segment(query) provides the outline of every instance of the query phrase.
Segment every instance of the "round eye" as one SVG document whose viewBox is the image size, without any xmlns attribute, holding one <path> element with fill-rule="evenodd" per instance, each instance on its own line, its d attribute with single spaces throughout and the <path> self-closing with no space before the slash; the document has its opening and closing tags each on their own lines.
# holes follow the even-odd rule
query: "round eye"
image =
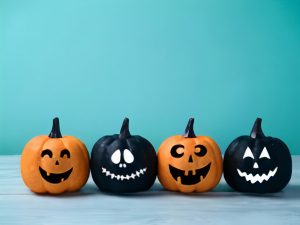
<svg viewBox="0 0 300 225">
<path fill-rule="evenodd" d="M 46 149 L 42 151 L 41 156 L 42 157 L 46 156 L 47 154 L 49 158 L 52 158 L 52 154 L 53 155 L 51 150 L 47 149 Z"/>
<path fill-rule="evenodd" d="M 69 150 L 65 149 L 61 151 L 60 156 L 62 158 L 64 158 L 66 156 L 68 158 L 70 158 L 70 154 Z"/>
<path fill-rule="evenodd" d="M 126 163 L 132 163 L 134 161 L 134 157 L 130 150 L 126 149 L 125 149 L 123 153 L 123 156 Z"/>
<path fill-rule="evenodd" d="M 115 164 L 116 164 L 120 163 L 121 157 L 121 153 L 119 149 L 117 150 L 113 153 L 111 157 L 111 161 Z"/>
<path fill-rule="evenodd" d="M 182 145 L 174 145 L 171 149 L 171 154 L 173 157 L 178 158 L 182 157 L 184 154 L 184 146 Z"/>
<path fill-rule="evenodd" d="M 204 154 L 205 156 L 207 152 L 207 148 L 203 145 L 196 145 L 195 148 L 195 155 L 196 155 L 200 157 L 204 156 Z"/>
</svg>

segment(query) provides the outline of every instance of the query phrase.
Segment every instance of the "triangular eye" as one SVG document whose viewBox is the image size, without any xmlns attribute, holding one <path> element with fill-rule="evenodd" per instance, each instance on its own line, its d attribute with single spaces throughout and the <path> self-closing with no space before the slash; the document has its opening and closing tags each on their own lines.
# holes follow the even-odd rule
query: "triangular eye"
<svg viewBox="0 0 300 225">
<path fill-rule="evenodd" d="M 267 147 L 264 147 L 261 154 L 259 158 L 266 158 L 270 159 L 269 153 L 268 152 L 266 148 Z"/>
<path fill-rule="evenodd" d="M 243 159 L 249 157 L 253 159 L 254 159 L 253 153 L 252 152 L 250 148 L 248 147 L 247 147 L 244 154 Z"/>
</svg>

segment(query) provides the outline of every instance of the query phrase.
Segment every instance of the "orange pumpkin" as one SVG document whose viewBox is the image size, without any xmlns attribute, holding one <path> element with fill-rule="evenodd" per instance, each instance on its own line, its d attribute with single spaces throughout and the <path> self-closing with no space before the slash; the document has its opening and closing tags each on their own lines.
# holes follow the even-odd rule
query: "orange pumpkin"
<svg viewBox="0 0 300 225">
<path fill-rule="evenodd" d="M 62 137 L 59 126 L 59 119 L 54 117 L 52 130 L 49 136 L 45 135 L 38 136 L 33 138 L 25 145 L 21 158 L 21 174 L 24 182 L 33 192 L 40 193 L 60 194 L 60 193 L 79 190 L 87 181 L 89 174 L 89 155 L 86 146 L 78 139 L 72 136 L 66 136 Z"/>
<path fill-rule="evenodd" d="M 194 118 L 191 118 L 188 123 L 184 135 L 178 135 L 167 138 L 161 145 L 158 150 L 158 178 L 160 182 L 167 190 L 185 192 L 204 192 L 213 189 L 220 181 L 222 174 L 222 157 L 220 149 L 214 140 L 207 136 L 196 136 L 193 129 Z"/>
</svg>

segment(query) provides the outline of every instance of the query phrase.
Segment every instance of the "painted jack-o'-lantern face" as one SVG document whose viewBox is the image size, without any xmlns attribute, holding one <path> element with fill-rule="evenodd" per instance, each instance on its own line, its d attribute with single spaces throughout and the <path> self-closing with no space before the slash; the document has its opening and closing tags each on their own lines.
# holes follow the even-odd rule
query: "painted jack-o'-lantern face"
<svg viewBox="0 0 300 225">
<path fill-rule="evenodd" d="M 91 158 L 91 172 L 94 181 L 100 190 L 118 193 L 143 191 L 149 189 L 153 184 L 155 180 L 157 172 L 157 163 L 155 150 L 150 142 L 144 138 L 140 136 L 130 134 L 128 126 L 129 122 L 128 118 L 125 118 L 121 129 L 120 134 L 104 136 L 97 141 L 93 148 Z"/>
<path fill-rule="evenodd" d="M 224 177 L 228 184 L 237 191 L 246 192 L 260 193 L 275 192 L 279 191 L 285 187 L 291 178 L 292 166 L 291 157 L 287 147 L 280 139 L 265 136 L 262 131 L 261 126 L 261 119 L 258 117 L 254 125 L 250 136 L 242 136 L 233 141 L 226 150 L 224 157 Z"/>
<path fill-rule="evenodd" d="M 174 191 L 189 192 L 201 192 L 209 190 L 215 187 L 220 180 L 222 173 L 222 158 L 220 150 L 218 146 L 210 137 L 202 136 L 195 136 L 193 129 L 194 118 L 191 118 L 188 124 L 184 135 L 172 136 L 164 141 L 159 148 L 158 153 L 158 177 L 160 182 L 166 189 Z"/>
<path fill-rule="evenodd" d="M 89 157 L 88 152 L 84 144 L 77 138 L 70 136 L 66 136 L 62 137 L 60 131 L 58 118 L 53 119 L 53 127 L 49 136 L 44 135 L 38 136 L 32 139 L 26 144 L 21 157 L 21 171 L 22 177 L 25 183 L 33 192 L 40 193 L 46 193 L 57 194 L 68 191 L 75 191 L 81 188 L 87 181 L 89 174 Z"/>
<path fill-rule="evenodd" d="M 55 184 L 66 181 L 69 177 L 73 170 L 72 163 L 70 163 L 70 151 L 66 149 L 58 150 L 53 152 L 53 151 L 49 149 L 44 149 L 46 150 L 42 150 L 41 155 L 42 159 L 39 168 L 40 173 L 44 180 L 45 180 L 50 183 Z M 67 167 L 66 171 L 62 168 Z M 43 170 L 42 165 L 44 165 L 44 169 Z"/>
</svg>

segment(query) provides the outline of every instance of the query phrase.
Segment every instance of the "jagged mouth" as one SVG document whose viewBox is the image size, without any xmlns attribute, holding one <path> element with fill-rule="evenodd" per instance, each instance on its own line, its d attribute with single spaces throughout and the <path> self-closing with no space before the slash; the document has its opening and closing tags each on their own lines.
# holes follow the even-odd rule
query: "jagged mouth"
<svg viewBox="0 0 300 225">
<path fill-rule="evenodd" d="M 133 180 L 140 177 L 144 175 L 147 169 L 148 168 L 142 168 L 144 169 L 137 170 L 134 172 L 130 174 L 117 174 L 113 173 L 105 168 L 103 166 L 102 168 L 102 173 L 106 175 L 106 177 L 108 177 L 112 179 L 112 180 L 114 179 L 123 181 L 124 180 L 129 180 L 133 179 Z"/>
<path fill-rule="evenodd" d="M 39 170 L 41 175 L 47 182 L 51 183 L 56 184 L 60 183 L 64 181 L 69 177 L 72 172 L 73 168 L 65 172 L 61 173 L 50 173 L 46 171 L 40 167 L 39 166 Z"/>
<path fill-rule="evenodd" d="M 243 177 L 247 180 L 245 181 L 249 181 L 253 184 L 257 182 L 261 183 L 265 181 L 268 181 L 271 177 L 275 176 L 276 173 L 278 169 L 278 167 L 277 167 L 273 170 L 274 171 L 270 170 L 267 175 L 265 174 L 260 175 L 258 174 L 253 175 L 252 173 L 247 174 L 246 172 L 241 172 L 238 168 L 237 171 L 240 177 Z"/>
<path fill-rule="evenodd" d="M 191 185 L 196 184 L 203 180 L 207 175 L 210 169 L 211 163 L 210 163 L 204 167 L 194 170 L 186 171 L 178 169 L 170 165 L 169 164 L 169 169 L 171 174 L 176 181 L 184 185 Z"/>
</svg>

